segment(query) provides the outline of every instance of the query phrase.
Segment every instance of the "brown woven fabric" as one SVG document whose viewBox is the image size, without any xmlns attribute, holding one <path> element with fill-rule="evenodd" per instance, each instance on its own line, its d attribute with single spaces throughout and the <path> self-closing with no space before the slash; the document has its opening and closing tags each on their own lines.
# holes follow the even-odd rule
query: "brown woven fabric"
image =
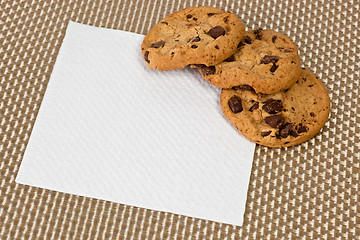
<svg viewBox="0 0 360 240">
<path fill-rule="evenodd" d="M 295 0 L 279 1 L 183 1 L 167 0 L 159 1 L 60 1 L 31 0 L 27 1 L 1 1 L 0 6 L 0 165 L 0 239 L 187 239 L 237 239 L 241 238 L 260 239 L 290 238 L 303 239 L 335 238 L 354 239 L 360 235 L 359 194 L 360 176 L 359 163 L 360 155 L 359 64 L 360 60 L 359 1 L 299 1 Z M 256 148 L 243 228 L 239 227 L 154 211 L 17 184 L 14 181 L 52 70 L 69 20 L 91 25 L 124 30 L 145 34 L 162 17 L 181 8 L 198 5 L 212 5 L 236 13 L 250 29 L 261 27 L 274 29 L 289 35 L 297 44 L 300 50 L 302 65 L 316 73 L 327 86 L 332 100 L 332 109 L 330 118 L 322 132 L 305 144 L 287 149 Z"/>
</svg>

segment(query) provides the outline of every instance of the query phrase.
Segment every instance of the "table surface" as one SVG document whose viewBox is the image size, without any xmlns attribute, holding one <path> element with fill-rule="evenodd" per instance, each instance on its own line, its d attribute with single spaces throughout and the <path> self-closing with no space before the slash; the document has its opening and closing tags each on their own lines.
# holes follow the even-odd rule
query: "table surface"
<svg viewBox="0 0 360 240">
<path fill-rule="evenodd" d="M 140 1 L 57 1 L 0 1 L 0 192 L 0 239 L 204 239 L 241 239 L 306 238 L 310 239 L 333 238 L 353 239 L 360 234 L 359 195 L 360 175 L 360 131 L 359 64 L 360 60 L 359 1 L 267 1 L 263 0 L 255 1 L 176 1 L 172 0 Z M 330 95 L 332 108 L 329 119 L 322 131 L 311 140 L 298 146 L 282 149 L 274 149 L 257 146 L 254 157 L 243 226 L 239 227 L 162 212 L 155 211 L 18 184 L 14 181 L 18 170 L 58 52 L 65 34 L 67 24 L 70 20 L 95 26 L 124 30 L 144 34 L 163 17 L 182 8 L 199 5 L 214 6 L 237 14 L 249 29 L 273 29 L 289 35 L 299 47 L 302 66 L 311 70 L 325 83 Z"/>
</svg>

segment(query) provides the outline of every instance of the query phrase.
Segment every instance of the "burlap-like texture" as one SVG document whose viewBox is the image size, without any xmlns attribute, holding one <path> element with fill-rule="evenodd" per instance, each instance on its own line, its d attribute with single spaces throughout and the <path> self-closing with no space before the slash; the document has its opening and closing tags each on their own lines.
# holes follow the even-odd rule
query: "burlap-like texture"
<svg viewBox="0 0 360 240">
<path fill-rule="evenodd" d="M 0 239 L 238 239 L 242 238 L 255 239 L 333 239 L 355 239 L 360 236 L 359 178 L 360 136 L 359 64 L 360 60 L 359 1 L 299 1 L 295 0 L 279 1 L 183 1 L 166 0 L 148 1 L 43 1 L 1 1 L 0 8 L 0 189 Z M 69 20 L 96 26 L 130 31 L 145 34 L 155 23 L 168 14 L 182 8 L 196 5 L 207 5 L 214 6 L 236 13 L 250 29 L 259 28 L 269 28 L 283 32 L 291 37 L 299 47 L 302 65 L 316 73 L 326 85 L 330 95 L 332 108 L 329 120 L 320 134 L 302 145 L 285 149 L 272 149 L 258 146 L 255 153 L 243 228 L 239 227 L 149 210 L 17 184 L 14 181 L 23 155 Z"/>
</svg>

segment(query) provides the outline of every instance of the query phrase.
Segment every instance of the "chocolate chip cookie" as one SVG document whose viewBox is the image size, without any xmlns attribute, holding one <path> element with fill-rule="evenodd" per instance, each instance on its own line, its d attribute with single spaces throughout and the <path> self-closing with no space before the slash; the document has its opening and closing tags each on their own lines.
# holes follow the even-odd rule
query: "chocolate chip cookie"
<svg viewBox="0 0 360 240">
<path fill-rule="evenodd" d="M 229 88 L 241 85 L 249 85 L 258 93 L 270 94 L 278 92 L 289 88 L 296 82 L 301 70 L 297 47 L 290 38 L 278 32 L 271 30 L 263 30 L 260 29 L 247 32 L 245 36 L 238 44 L 238 50 L 235 54 L 228 58 L 223 62 L 213 66 L 197 66 L 200 72 L 204 78 L 214 85 L 221 88 Z"/>
<path fill-rule="evenodd" d="M 233 14 L 211 7 L 191 7 L 176 12 L 166 17 L 154 26 L 145 37 L 141 46 L 142 53 L 147 66 L 153 69 L 162 70 L 182 69 L 188 65 L 193 64 L 202 64 L 206 66 L 216 65 L 233 55 L 237 49 L 237 45 L 244 36 L 245 32 L 245 28 L 240 19 Z"/>
<path fill-rule="evenodd" d="M 298 79 L 294 85 L 287 90 L 268 95 L 255 93 L 254 89 L 248 85 L 244 85 L 222 90 L 220 101 L 222 109 L 225 115 L 229 120 L 246 138 L 259 144 L 270 147 L 287 147 L 303 143 L 317 134 L 327 121 L 330 109 L 330 100 L 328 94 L 324 85 L 314 74 L 307 70 L 303 69 Z"/>
</svg>

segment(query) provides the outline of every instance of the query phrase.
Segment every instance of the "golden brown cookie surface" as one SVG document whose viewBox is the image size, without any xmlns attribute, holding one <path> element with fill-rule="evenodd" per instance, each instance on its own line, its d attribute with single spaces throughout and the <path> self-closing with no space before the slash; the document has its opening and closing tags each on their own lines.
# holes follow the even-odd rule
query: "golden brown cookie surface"
<svg viewBox="0 0 360 240">
<path fill-rule="evenodd" d="M 259 30 L 261 29 L 247 32 L 243 40 L 239 43 L 237 52 L 232 56 L 223 62 L 214 66 L 208 67 L 197 67 L 204 78 L 214 85 L 221 88 L 229 88 L 240 85 L 250 85 L 258 93 L 270 94 L 284 90 L 290 87 L 296 82 L 301 70 L 299 57 L 297 48 L 293 41 L 285 35 L 272 30 Z"/>
<path fill-rule="evenodd" d="M 304 142 L 311 138 L 321 130 L 328 118 L 330 110 L 330 100 L 328 94 L 324 85 L 314 74 L 307 70 L 302 70 L 299 78 L 293 86 L 286 91 L 282 91 L 274 94 L 267 95 L 255 93 L 250 86 L 235 87 L 235 89 L 223 89 L 220 98 L 221 107 L 225 115 L 229 120 L 246 138 L 259 144 L 270 147 L 286 147 L 296 145 Z"/>
<path fill-rule="evenodd" d="M 141 48 L 146 64 L 152 69 L 163 70 L 181 69 L 191 64 L 203 64 L 207 66 L 218 64 L 233 54 L 237 49 L 238 44 L 245 34 L 245 29 L 240 19 L 233 14 L 225 12 L 222 10 L 210 7 L 193 7 L 181 10 L 166 17 L 153 27 L 144 38 Z"/>
</svg>

